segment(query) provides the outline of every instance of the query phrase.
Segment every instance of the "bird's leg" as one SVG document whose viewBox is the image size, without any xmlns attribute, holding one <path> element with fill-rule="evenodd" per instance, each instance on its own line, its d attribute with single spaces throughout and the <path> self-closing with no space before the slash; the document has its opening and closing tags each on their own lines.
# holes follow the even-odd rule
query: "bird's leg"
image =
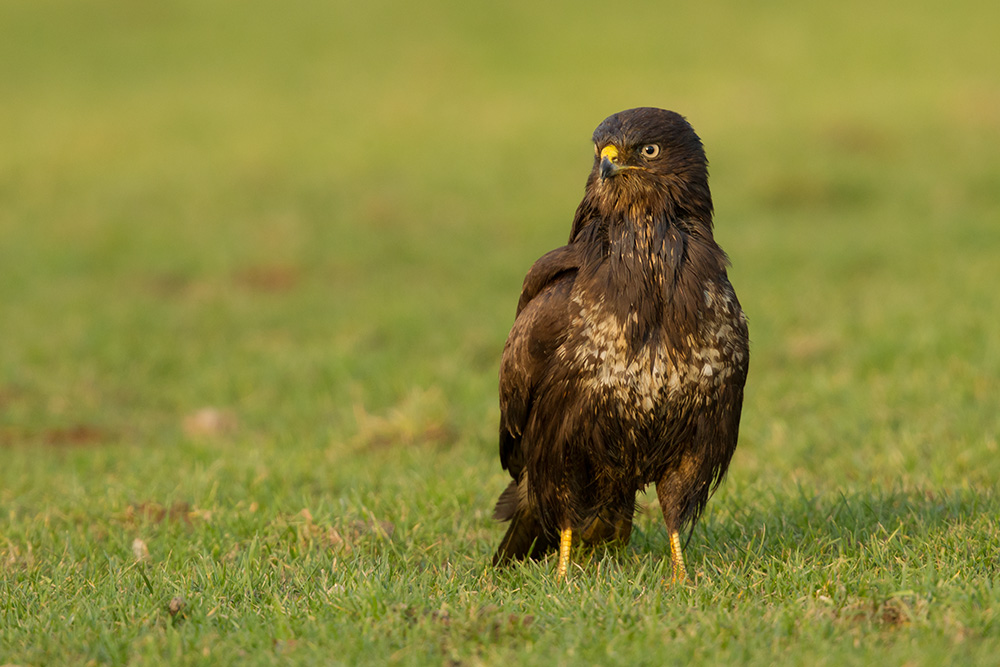
<svg viewBox="0 0 1000 667">
<path fill-rule="evenodd" d="M 673 572 L 672 583 L 676 584 L 683 582 L 686 578 L 686 570 L 683 557 L 681 541 L 679 533 L 680 521 L 679 522 L 680 509 L 677 505 L 677 489 L 668 475 L 664 475 L 663 479 L 658 482 L 656 488 L 659 502 L 669 536 L 672 568 Z"/>
<path fill-rule="evenodd" d="M 680 538 L 678 531 L 672 530 L 670 534 L 671 559 L 673 572 L 672 581 L 675 584 L 683 582 L 686 578 L 686 570 L 683 558 L 682 549 Z"/>
<path fill-rule="evenodd" d="M 566 527 L 560 531 L 560 535 L 559 558 L 557 572 L 557 579 L 562 581 L 566 576 L 570 558 L 570 551 L 572 540 L 572 528 Z"/>
</svg>

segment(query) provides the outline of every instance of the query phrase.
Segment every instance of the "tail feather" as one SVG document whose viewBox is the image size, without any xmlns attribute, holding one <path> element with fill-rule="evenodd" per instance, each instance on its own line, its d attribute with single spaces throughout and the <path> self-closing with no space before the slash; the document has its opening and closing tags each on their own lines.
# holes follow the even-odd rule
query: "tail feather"
<svg viewBox="0 0 1000 667">
<path fill-rule="evenodd" d="M 513 560 L 521 560 L 527 557 L 538 559 L 556 546 L 556 541 L 546 534 L 536 516 L 518 509 L 513 516 L 509 527 L 501 542 L 493 559 L 493 566 L 506 564 Z"/>
<path fill-rule="evenodd" d="M 494 519 L 511 522 L 493 558 L 493 566 L 502 565 L 514 560 L 521 560 L 527 557 L 538 559 L 556 546 L 556 540 L 545 532 L 536 514 L 522 504 L 518 503 L 516 482 L 512 482 L 499 498 L 494 513 Z"/>
</svg>

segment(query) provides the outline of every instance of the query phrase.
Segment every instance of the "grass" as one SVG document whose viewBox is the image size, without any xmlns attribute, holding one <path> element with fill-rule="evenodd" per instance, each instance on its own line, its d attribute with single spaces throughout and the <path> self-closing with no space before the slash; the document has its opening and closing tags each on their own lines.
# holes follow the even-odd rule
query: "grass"
<svg viewBox="0 0 1000 667">
<path fill-rule="evenodd" d="M 676 9 L 649 3 L 611 13 L 606 4 L 513 3 L 487 10 L 465 3 L 264 3 L 41 0 L 0 5 L 0 531 L 0 662 L 24 664 L 450 663 L 619 664 L 992 664 L 1000 647 L 1000 515 L 998 277 L 1000 190 L 1000 55 L 993 45 L 998 8 L 972 1 L 938 7 L 850 2 L 827 7 L 772 2 L 753 9 L 713 1 Z M 653 496 L 645 497 L 635 536 L 626 549 L 576 554 L 569 583 L 554 582 L 552 561 L 494 573 L 487 562 L 503 530 L 489 516 L 505 478 L 496 459 L 496 368 L 523 274 L 538 255 L 564 241 L 590 159 L 589 133 L 606 114 L 641 103 L 673 108 L 688 115 L 710 152 L 718 238 L 733 260 L 731 276 L 751 320 L 752 360 L 741 440 L 730 474 L 687 547 L 691 587 L 668 587 L 667 544 Z"/>
</svg>

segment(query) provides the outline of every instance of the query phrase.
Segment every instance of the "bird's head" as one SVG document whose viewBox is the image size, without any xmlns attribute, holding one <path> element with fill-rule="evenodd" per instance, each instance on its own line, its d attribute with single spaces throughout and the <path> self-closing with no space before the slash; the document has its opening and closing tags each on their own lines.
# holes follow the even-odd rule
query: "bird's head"
<svg viewBox="0 0 1000 667">
<path fill-rule="evenodd" d="M 594 132 L 595 160 L 587 185 L 588 195 L 604 219 L 623 216 L 638 220 L 665 215 L 669 218 L 684 217 L 697 219 L 711 225 L 712 205 L 708 183 L 707 160 L 700 140 L 689 123 L 678 113 L 656 108 L 644 107 L 619 112 L 605 119 Z"/>
</svg>

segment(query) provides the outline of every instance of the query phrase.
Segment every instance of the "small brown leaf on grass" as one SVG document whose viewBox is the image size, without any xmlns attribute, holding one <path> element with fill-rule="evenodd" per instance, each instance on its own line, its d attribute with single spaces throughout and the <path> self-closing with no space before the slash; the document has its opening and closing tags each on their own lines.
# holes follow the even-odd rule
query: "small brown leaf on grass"
<svg viewBox="0 0 1000 667">
<path fill-rule="evenodd" d="M 215 437 L 229 433 L 235 430 L 237 426 L 237 421 L 235 416 L 232 412 L 212 407 L 205 407 L 187 415 L 183 418 L 182 427 L 185 434 L 190 437 Z"/>
<path fill-rule="evenodd" d="M 103 430 L 91 425 L 81 424 L 69 427 L 50 429 L 43 432 L 43 439 L 46 444 L 56 446 L 82 446 L 99 444 L 109 440 L 109 434 Z"/>
<path fill-rule="evenodd" d="M 73 447 L 96 446 L 111 442 L 114 438 L 114 434 L 101 428 L 87 424 L 78 424 L 73 426 L 32 430 L 21 428 L 12 428 L 0 429 L 0 446 L 35 445 L 39 443 L 54 447 Z"/>
<path fill-rule="evenodd" d="M 234 274 L 235 283 L 253 291 L 266 292 L 278 292 L 290 290 L 297 286 L 300 281 L 300 272 L 296 267 L 277 265 L 273 266 L 251 266 L 239 271 Z"/>
</svg>

